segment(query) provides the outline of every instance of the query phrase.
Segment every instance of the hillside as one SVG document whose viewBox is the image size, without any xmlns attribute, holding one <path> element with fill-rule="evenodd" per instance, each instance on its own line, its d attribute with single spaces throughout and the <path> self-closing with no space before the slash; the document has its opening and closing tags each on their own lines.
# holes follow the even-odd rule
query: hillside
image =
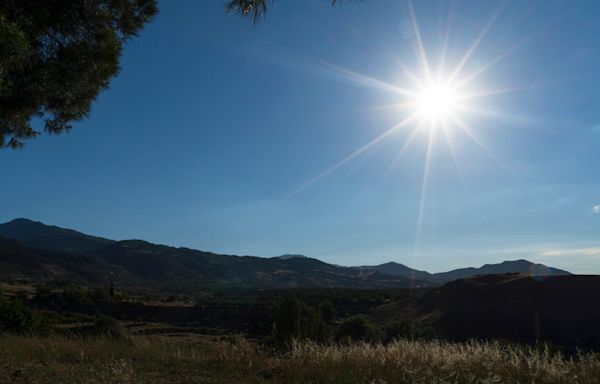
<svg viewBox="0 0 600 384">
<path fill-rule="evenodd" d="M 570 273 L 566 271 L 546 266 L 546 265 L 533 263 L 526 260 L 517 260 L 513 261 L 507 261 L 497 264 L 486 264 L 479 268 L 463 268 L 441 273 L 434 274 L 435 277 L 442 281 L 449 281 L 479 275 L 487 275 L 512 273 L 529 274 L 535 276 L 545 276 L 570 275 Z"/>
<path fill-rule="evenodd" d="M 506 261 L 496 264 L 486 264 L 479 268 L 472 267 L 462 268 L 440 273 L 431 273 L 424 271 L 413 269 L 402 264 L 391 262 L 373 266 L 366 266 L 352 267 L 360 270 L 375 271 L 389 275 L 396 276 L 428 282 L 434 285 L 438 285 L 455 280 L 468 277 L 499 274 L 514 273 L 526 274 L 534 276 L 547 276 L 570 275 L 570 272 L 550 267 L 543 264 L 538 264 L 525 260 L 516 260 L 512 261 Z"/>
<path fill-rule="evenodd" d="M 566 275 L 568 272 L 529 262 L 525 260 L 509 261 L 498 264 L 487 264 L 480 268 L 468 268 L 434 274 L 413 269 L 399 263 L 391 262 L 376 266 L 346 267 L 326 263 L 316 259 L 300 255 L 286 255 L 270 258 L 247 256 L 224 255 L 184 248 L 178 248 L 155 244 L 140 240 L 115 241 L 25 219 L 17 219 L 0 225 L 0 235 L 6 238 L 0 242 L 0 275 L 3 279 L 16 278 L 29 278 L 35 281 L 59 280 L 97 284 L 106 283 L 110 278 L 120 285 L 176 291 L 186 291 L 202 288 L 299 288 L 322 287 L 377 288 L 409 287 L 414 288 L 436 286 L 452 280 L 469 276 L 513 272 L 537 275 Z"/>
<path fill-rule="evenodd" d="M 570 275 L 538 277 L 516 274 L 490 275 L 460 279 L 429 290 L 411 300 L 405 300 L 381 306 L 376 311 L 376 318 L 388 320 L 408 316 L 416 316 L 433 322 L 440 335 L 450 339 L 465 340 L 470 338 L 489 339 L 504 339 L 525 342 L 532 342 L 538 340 L 547 340 L 560 345 L 585 347 L 600 345 L 600 308 L 597 304 L 600 300 L 600 276 Z"/>
<path fill-rule="evenodd" d="M 424 280 L 434 280 L 434 276 L 428 272 L 424 271 L 416 270 L 399 263 L 393 262 L 389 262 L 383 264 L 372 266 L 366 266 L 352 267 L 354 268 L 363 270 L 376 271 L 382 273 L 411 279 Z"/>
<path fill-rule="evenodd" d="M 76 252 L 90 252 L 113 243 L 113 240 L 87 235 L 76 231 L 55 226 L 52 226 L 26 219 L 20 218 L 6 223 L 0 224 L 0 236 L 3 237 L 16 240 L 27 246 L 34 248 L 59 251 Z"/>
<path fill-rule="evenodd" d="M 350 268 L 337 267 L 312 258 L 266 258 L 246 256 L 223 255 L 183 248 L 169 247 L 137 240 L 116 242 L 93 253 L 104 262 L 120 268 L 143 281 L 151 281 L 162 284 L 173 284 L 190 286 L 231 287 L 235 286 L 269 288 L 317 287 L 354 287 L 358 288 L 391 287 L 402 287 L 410 285 L 408 280 L 373 272 L 358 271 Z"/>
<path fill-rule="evenodd" d="M 25 219 L 17 219 L 5 224 L 0 224 L 0 232 L 11 239 L 0 239 L 0 279 L 27 278 L 35 282 L 54 280 L 93 284 L 104 284 L 110 279 L 123 286 L 175 291 L 191 291 L 200 288 L 224 289 L 237 287 L 258 288 L 288 288 L 331 287 L 374 288 L 407 287 L 414 283 L 407 279 L 371 271 L 365 271 L 331 265 L 318 260 L 306 257 L 267 258 L 247 256 L 224 255 L 184 248 L 178 248 L 154 244 L 141 240 L 115 241 L 87 235 L 73 230 L 51 226 Z"/>
<path fill-rule="evenodd" d="M 106 281 L 111 272 L 116 272 L 119 277 L 126 282 L 132 279 L 119 269 L 115 270 L 112 266 L 95 257 L 81 253 L 74 253 L 31 248 L 15 240 L 0 237 L 0 279 L 5 280 L 19 279 L 23 278 L 39 282 L 55 280 L 62 281 L 68 281 L 76 283 L 97 283 Z"/>
</svg>

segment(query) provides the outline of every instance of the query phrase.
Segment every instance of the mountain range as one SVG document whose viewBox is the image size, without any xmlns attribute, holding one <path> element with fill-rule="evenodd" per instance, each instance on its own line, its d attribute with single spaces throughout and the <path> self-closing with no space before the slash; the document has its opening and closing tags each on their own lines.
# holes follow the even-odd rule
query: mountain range
<svg viewBox="0 0 600 384">
<path fill-rule="evenodd" d="M 319 260 L 301 255 L 284 255 L 272 258 L 245 256 L 225 255 L 185 248 L 179 248 L 155 244 L 140 240 L 116 241 L 26 219 L 16 219 L 0 225 L 0 280 L 26 278 L 35 282 L 44 281 L 69 281 L 88 284 L 101 284 L 112 278 L 117 284 L 136 287 L 149 287 L 177 291 L 207 288 L 289 288 L 330 287 L 362 288 L 421 287 L 437 286 L 456 279 L 477 275 L 516 273 L 538 275 L 569 275 L 569 272 L 522 260 L 506 261 L 499 264 L 487 264 L 479 268 L 464 268 L 442 273 L 432 273 L 416 270 L 395 262 L 373 266 L 345 267 L 326 263 Z"/>
</svg>

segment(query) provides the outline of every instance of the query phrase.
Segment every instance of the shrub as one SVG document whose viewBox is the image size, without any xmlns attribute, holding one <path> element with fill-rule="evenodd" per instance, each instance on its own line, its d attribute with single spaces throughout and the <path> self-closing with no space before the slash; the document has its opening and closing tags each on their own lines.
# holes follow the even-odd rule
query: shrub
<svg viewBox="0 0 600 384">
<path fill-rule="evenodd" d="M 116 339 L 121 339 L 126 338 L 127 334 L 125 329 L 120 322 L 113 318 L 108 316 L 101 316 L 97 318 L 92 327 L 92 332 L 95 336 L 111 338 Z"/>
<path fill-rule="evenodd" d="M 109 294 L 106 290 L 107 289 L 100 288 L 96 288 L 90 292 L 88 296 L 92 300 L 97 303 L 98 302 L 105 302 L 109 300 L 110 299 Z"/>
<path fill-rule="evenodd" d="M 323 319 L 328 322 L 332 321 L 337 315 L 337 310 L 335 306 L 331 300 L 330 299 L 326 299 L 322 301 L 321 301 L 319 305 L 319 310 Z"/>
<path fill-rule="evenodd" d="M 288 297 L 283 300 L 278 307 L 276 312 L 272 335 L 276 344 L 280 346 L 289 346 L 292 340 L 310 340 L 318 342 L 324 342 L 328 340 L 329 336 L 328 326 L 324 320 L 321 310 L 307 304 L 294 297 Z"/>
<path fill-rule="evenodd" d="M 417 339 L 424 339 L 429 340 L 435 338 L 435 329 L 429 325 L 415 319 L 407 319 L 409 318 L 388 323 L 385 327 L 386 338 L 388 342 L 401 338 L 414 340 Z"/>
<path fill-rule="evenodd" d="M 35 286 L 35 291 L 34 298 L 39 300 L 40 299 L 44 298 L 52 294 L 52 290 L 50 286 L 46 284 L 38 284 L 36 285 Z"/>
<path fill-rule="evenodd" d="M 339 326 L 336 337 L 336 340 L 340 342 L 360 341 L 369 342 L 379 342 L 383 340 L 384 334 L 380 327 L 370 322 L 368 317 L 364 315 L 357 315 L 345 319 Z"/>
<path fill-rule="evenodd" d="M 50 320 L 27 307 L 17 300 L 10 300 L 0 297 L 0 333 L 7 332 L 7 333 L 26 334 L 49 334 L 52 328 Z"/>
</svg>

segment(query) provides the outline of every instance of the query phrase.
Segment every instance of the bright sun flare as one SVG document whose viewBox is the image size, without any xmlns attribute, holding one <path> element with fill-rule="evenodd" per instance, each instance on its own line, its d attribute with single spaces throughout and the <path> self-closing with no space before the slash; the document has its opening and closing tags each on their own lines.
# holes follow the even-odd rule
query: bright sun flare
<svg viewBox="0 0 600 384">
<path fill-rule="evenodd" d="M 457 112 L 460 95 L 456 90 L 449 86 L 442 84 L 433 84 L 422 89 L 417 94 L 415 102 L 417 111 L 423 118 L 433 120 L 444 120 L 450 117 Z"/>
<path fill-rule="evenodd" d="M 448 59 L 448 34 L 441 52 L 439 62 L 429 61 L 432 54 L 426 51 L 411 1 L 408 1 L 408 9 L 411 19 L 417 62 L 414 72 L 398 58 L 402 72 L 395 82 L 386 81 L 353 71 L 333 64 L 323 63 L 329 69 L 351 81 L 390 93 L 398 100 L 390 104 L 372 107 L 379 110 L 392 110 L 403 117 L 396 123 L 292 192 L 289 196 L 294 196 L 401 131 L 409 131 L 392 164 L 396 165 L 409 146 L 420 137 L 425 139 L 426 145 L 418 223 L 419 233 L 425 204 L 429 176 L 433 155 L 440 143 L 445 142 L 458 173 L 462 178 L 458 148 L 454 142 L 460 134 L 476 144 L 493 160 L 504 166 L 479 137 L 473 118 L 480 116 L 503 116 L 493 111 L 487 111 L 481 104 L 483 98 L 511 91 L 510 87 L 504 90 L 481 89 L 479 81 L 474 81 L 510 53 L 512 48 L 493 59 L 473 68 L 469 63 L 474 53 L 500 13 L 501 8 L 493 15 L 463 55 L 452 64 Z"/>
</svg>

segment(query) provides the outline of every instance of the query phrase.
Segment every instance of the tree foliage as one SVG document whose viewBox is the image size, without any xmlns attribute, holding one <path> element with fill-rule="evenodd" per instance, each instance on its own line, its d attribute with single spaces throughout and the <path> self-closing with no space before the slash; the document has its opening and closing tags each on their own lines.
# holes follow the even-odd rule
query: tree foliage
<svg viewBox="0 0 600 384">
<path fill-rule="evenodd" d="M 230 0 L 227 6 L 228 12 L 233 12 L 238 13 L 244 16 L 252 17 L 253 22 L 257 23 L 260 19 L 267 11 L 268 0 Z"/>
<path fill-rule="evenodd" d="M 0 0 L 0 147 L 21 147 L 24 141 L 40 134 L 32 125 L 33 118 L 39 118 L 46 133 L 59 133 L 68 130 L 72 122 L 82 119 L 88 114 L 93 100 L 109 85 L 109 81 L 119 71 L 119 60 L 124 43 L 138 32 L 157 12 L 156 0 Z"/>
<path fill-rule="evenodd" d="M 323 342 L 327 340 L 329 332 L 328 325 L 324 318 L 334 313 L 336 310 L 329 308 L 328 304 L 317 307 L 312 306 L 291 296 L 284 299 L 278 306 L 273 327 L 273 336 L 275 343 L 281 346 L 285 346 L 290 344 L 292 340 L 310 340 L 318 342 Z"/>
<path fill-rule="evenodd" d="M 244 16 L 252 18 L 253 22 L 256 23 L 265 15 L 268 9 L 269 0 L 229 0 L 227 7 L 228 12 L 238 13 Z M 331 0 L 331 3 L 335 5 L 338 0 Z"/>
<path fill-rule="evenodd" d="M 52 325 L 48 319 L 27 307 L 18 300 L 10 300 L 0 297 L 0 334 L 4 332 L 22 334 L 42 334 L 49 333 Z"/>
<path fill-rule="evenodd" d="M 364 315 L 355 315 L 344 320 L 339 326 L 336 336 L 336 340 L 340 342 L 354 342 L 358 341 L 367 342 L 383 342 L 384 334 L 380 327 L 370 322 L 369 318 Z"/>
<path fill-rule="evenodd" d="M 395 321 L 386 324 L 385 329 L 387 341 L 393 341 L 399 339 L 409 339 L 413 340 L 418 339 L 424 339 L 426 340 L 435 338 L 436 334 L 435 329 L 430 325 L 415 319 L 407 318 Z"/>
</svg>

